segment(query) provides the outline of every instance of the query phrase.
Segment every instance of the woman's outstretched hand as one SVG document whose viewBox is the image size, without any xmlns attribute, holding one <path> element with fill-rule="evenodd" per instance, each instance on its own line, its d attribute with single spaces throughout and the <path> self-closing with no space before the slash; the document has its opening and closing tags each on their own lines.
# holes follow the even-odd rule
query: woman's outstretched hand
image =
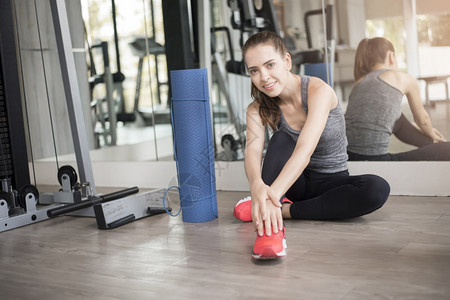
<svg viewBox="0 0 450 300">
<path fill-rule="evenodd" d="M 274 196 L 275 193 L 271 190 L 269 186 L 265 185 L 261 185 L 256 188 L 252 188 L 252 217 L 257 233 L 261 236 L 265 233 L 270 236 L 272 232 L 276 233 L 283 228 L 283 224 L 281 209 L 281 204 L 276 196 Z"/>
</svg>

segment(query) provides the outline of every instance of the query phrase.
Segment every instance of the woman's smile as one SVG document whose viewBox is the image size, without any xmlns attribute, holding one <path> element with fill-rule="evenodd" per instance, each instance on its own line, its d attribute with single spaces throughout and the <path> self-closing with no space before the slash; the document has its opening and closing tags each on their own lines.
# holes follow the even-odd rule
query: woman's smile
<svg viewBox="0 0 450 300">
<path fill-rule="evenodd" d="M 274 86 L 276 83 L 276 81 L 268 84 L 263 85 L 264 88 L 268 90 L 273 90 Z"/>
</svg>

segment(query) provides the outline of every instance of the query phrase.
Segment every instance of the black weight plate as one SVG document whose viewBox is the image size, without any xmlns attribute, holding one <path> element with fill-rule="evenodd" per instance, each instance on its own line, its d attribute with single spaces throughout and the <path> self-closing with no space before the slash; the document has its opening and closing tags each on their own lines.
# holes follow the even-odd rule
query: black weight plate
<svg viewBox="0 0 450 300">
<path fill-rule="evenodd" d="M 77 174 L 75 170 L 72 166 L 68 165 L 67 165 L 60 167 L 58 170 L 58 180 L 61 186 L 62 184 L 62 176 L 65 175 L 69 176 L 71 187 L 72 188 L 74 187 L 77 182 L 78 178 L 77 179 Z"/>
</svg>

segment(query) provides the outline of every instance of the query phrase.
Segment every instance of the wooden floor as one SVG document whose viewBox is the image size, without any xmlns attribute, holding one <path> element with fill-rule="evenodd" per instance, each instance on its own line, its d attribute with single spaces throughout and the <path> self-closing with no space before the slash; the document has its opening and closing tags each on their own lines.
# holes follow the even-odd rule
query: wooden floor
<svg viewBox="0 0 450 300">
<path fill-rule="evenodd" d="M 286 220 L 288 252 L 286 257 L 275 261 L 255 261 L 251 259 L 251 251 L 255 236 L 251 223 L 240 222 L 232 217 L 232 209 L 236 201 L 247 194 L 242 192 L 218 192 L 219 218 L 208 223 L 183 223 L 181 216 L 174 217 L 164 214 L 141 219 L 113 230 L 98 230 L 94 218 L 64 216 L 0 233 L 1 252 L 0 299 L 390 299 L 450 299 L 450 197 L 419 197 L 391 196 L 386 205 L 376 212 L 361 218 L 335 222 Z"/>
</svg>

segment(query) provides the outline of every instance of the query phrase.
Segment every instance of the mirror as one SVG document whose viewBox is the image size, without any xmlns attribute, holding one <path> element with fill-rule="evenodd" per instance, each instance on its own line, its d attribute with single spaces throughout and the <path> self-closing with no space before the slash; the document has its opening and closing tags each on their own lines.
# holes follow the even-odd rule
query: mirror
<svg viewBox="0 0 450 300">
<path fill-rule="evenodd" d="M 70 31 L 62 33 L 71 37 L 86 130 L 86 138 L 88 142 L 92 161 L 173 160 L 172 134 L 168 104 L 168 86 L 161 7 L 161 1 L 132 0 L 132 5 L 128 2 L 109 0 L 85 0 L 81 1 L 66 1 Z M 75 161 L 75 157 L 71 130 L 65 101 L 64 92 L 49 1 L 45 2 L 27 0 L 29 1 L 13 1 L 16 20 L 16 27 L 17 45 L 21 59 L 22 87 L 30 148 L 30 157 L 37 162 L 53 162 L 57 165 L 62 163 Z M 146 42 L 144 36 L 148 37 Z"/>
<path fill-rule="evenodd" d="M 383 8 L 389 5 L 386 1 L 361 1 L 357 3 L 342 1 L 325 1 L 326 6 L 322 8 L 323 1 L 273 1 L 274 6 L 280 30 L 284 36 L 291 53 L 295 65 L 295 53 L 313 49 L 327 50 L 331 51 L 324 57 L 329 59 L 331 66 L 334 88 L 345 112 L 347 107 L 349 94 L 354 80 L 353 69 L 356 48 L 360 40 L 365 37 L 385 36 L 394 43 L 400 70 L 412 70 L 412 74 L 419 78 L 419 85 L 422 98 L 433 125 L 437 129 L 446 137 L 450 137 L 450 108 L 448 86 L 450 79 L 449 72 L 450 62 L 446 58 L 450 52 L 450 33 L 447 28 L 450 17 L 450 6 L 445 7 L 436 1 L 424 5 L 421 1 L 417 1 L 417 21 L 418 47 L 405 39 L 405 22 L 410 26 L 416 20 L 408 16 L 409 10 L 400 6 L 386 12 Z M 415 149 L 415 147 L 404 143 L 392 135 L 389 150 L 391 154 Z M 410 107 L 404 98 L 402 105 L 402 112 L 410 121 L 414 122 Z M 248 80 L 229 72 L 228 76 L 230 88 L 234 85 L 235 80 L 247 81 L 243 86 L 249 85 Z M 298 64 L 298 72 L 315 75 L 304 69 L 315 64 L 314 60 L 312 64 Z M 328 5 L 332 5 L 331 22 L 326 14 L 320 14 L 321 9 L 326 10 Z M 233 98 L 240 99 L 244 96 L 238 89 L 229 88 L 238 93 L 229 97 L 232 103 Z M 244 110 L 247 102 L 237 110 L 237 116 L 245 116 Z M 222 24 L 228 24 L 226 18 L 221 18 Z M 332 33 L 331 36 L 325 33 L 325 28 Z M 416 57 L 415 61 L 407 63 L 412 57 Z M 228 49 L 224 48 L 225 56 Z M 224 60 L 230 59 L 228 55 Z M 239 37 L 233 40 L 239 41 Z M 235 35 L 237 30 L 232 31 Z"/>
<path fill-rule="evenodd" d="M 168 106 L 169 93 L 167 73 L 167 62 L 163 49 L 165 45 L 162 0 L 131 0 L 126 2 L 107 0 L 84 0 L 80 3 L 69 2 L 70 8 L 71 31 L 82 94 L 85 101 L 85 116 L 93 161 L 126 161 L 173 160 L 172 136 Z M 311 48 L 302 16 L 311 11 L 322 9 L 322 0 L 301 1 L 287 0 L 273 1 L 273 11 L 278 27 L 287 39 L 293 52 L 313 48 L 336 50 L 328 53 L 328 58 L 335 63 L 332 74 L 335 89 L 344 109 L 353 78 L 352 65 L 355 47 L 365 32 L 364 28 L 353 24 L 364 22 L 365 18 L 370 20 L 368 32 L 375 35 L 381 34 L 380 30 L 389 31 L 401 21 L 403 12 L 401 7 L 395 7 L 386 15 L 384 1 L 361 1 L 357 4 L 345 5 L 344 1 L 324 1 L 326 5 L 333 4 L 332 22 L 333 44 L 326 40 L 324 29 L 326 24 L 321 17 L 312 16 L 310 20 Z M 71 141 L 65 109 L 55 100 L 63 97 L 61 84 L 58 80 L 57 67 L 54 62 L 54 42 L 49 33 L 52 29 L 48 3 L 37 3 L 36 9 L 33 1 L 15 1 L 17 20 L 29 19 L 28 28 L 21 20 L 16 24 L 21 43 L 22 63 L 26 70 L 24 93 L 30 103 L 36 97 L 36 107 L 40 108 L 37 119 L 30 122 L 32 143 L 42 145 L 34 148 L 35 158 L 44 160 L 54 158 L 56 152 L 59 160 L 73 160 Z M 217 159 L 242 160 L 243 134 L 245 130 L 245 110 L 248 103 L 250 82 L 247 77 L 227 71 L 222 79 L 218 76 L 223 68 L 212 73 L 211 100 L 213 107 Z M 233 13 L 227 2 L 211 1 L 211 27 L 227 27 L 231 36 L 228 40 L 226 31 L 215 30 L 214 38 L 217 57 L 213 56 L 213 70 L 220 63 L 228 63 L 233 56 L 236 62 L 240 61 L 241 32 L 233 28 L 230 19 Z M 446 136 L 450 136 L 450 104 L 437 100 L 449 97 L 443 83 L 429 85 L 430 104 L 427 108 L 434 125 Z M 417 13 L 420 17 L 418 29 L 427 24 L 444 24 L 435 18 L 443 16 L 444 20 L 448 20 L 449 5 L 437 1 L 424 5 L 422 1 L 417 0 Z M 105 134 L 109 126 L 101 123 L 101 115 L 96 108 L 109 91 L 117 106 L 116 146 L 112 145 L 110 134 Z M 109 70 L 114 81 L 121 83 L 121 87 L 108 90 L 105 83 L 95 83 L 95 75 L 106 73 L 101 42 L 108 42 Z M 441 75 L 433 72 L 439 67 L 448 69 L 447 62 L 438 62 L 437 67 L 421 70 L 425 76 Z M 400 32 L 400 38 L 392 38 L 400 43 L 398 51 L 405 67 L 404 37 Z M 437 57 L 434 47 L 423 47 L 418 49 L 430 57 Z M 403 151 L 402 145 L 393 139 L 391 147 L 395 151 Z M 421 92 L 425 100 L 425 82 L 421 80 Z M 420 36 L 429 35 L 434 30 L 421 30 Z M 430 66 L 432 62 L 421 60 L 420 67 Z M 115 10 L 117 33 L 114 29 L 113 6 Z M 439 50 L 449 51 L 449 47 L 444 43 Z M 273 16 L 264 11 L 266 18 L 275 20 Z M 44 134 L 32 132 L 41 127 Z M 40 103 L 37 99 L 54 99 Z M 300 63 L 298 72 L 304 71 Z M 228 90 L 220 86 L 225 82 Z M 407 107 L 404 112 L 409 117 Z M 145 36 L 149 37 L 146 44 Z"/>
<path fill-rule="evenodd" d="M 450 120 L 447 111 L 449 110 L 448 73 L 450 62 L 442 57 L 446 57 L 450 52 L 450 33 L 445 25 L 449 18 L 450 7 L 436 1 L 427 2 L 421 1 L 415 1 L 415 5 L 408 7 L 408 3 L 404 0 L 403 5 L 394 8 L 388 12 L 380 7 L 391 5 L 386 1 L 365 1 L 366 7 L 365 11 L 366 17 L 366 33 L 369 38 L 380 36 L 384 36 L 394 44 L 399 71 L 407 71 L 418 79 L 421 97 L 425 105 L 426 110 L 430 116 L 433 126 L 439 130 L 447 139 L 450 133 Z M 412 150 L 416 148 L 401 141 L 392 134 L 388 153 L 397 153 Z M 402 104 L 402 112 L 410 122 L 415 122 L 411 110 L 404 96 Z M 415 18 L 412 17 L 413 6 L 417 8 Z M 404 37 L 418 35 L 417 41 L 413 38 Z"/>
<path fill-rule="evenodd" d="M 128 148 L 118 146 L 145 143 L 148 148 L 147 155 L 142 159 L 147 160 L 171 159 L 173 152 L 171 147 L 164 146 L 172 140 L 168 96 L 168 76 L 164 45 L 165 41 L 161 1 L 135 0 L 125 2 L 110 0 L 81 0 L 82 17 L 85 27 L 85 41 L 88 54 L 88 65 L 91 96 L 92 105 L 97 107 L 92 114 L 95 124 L 96 148 Z M 101 101 L 110 98 L 113 103 L 116 120 L 105 120 L 108 116 L 115 115 Z M 109 56 L 109 71 L 105 67 L 105 55 L 100 47 L 100 43 L 107 43 L 106 52 Z M 102 76 L 112 76 L 112 86 L 110 87 L 101 80 Z M 117 153 L 121 155 L 125 151 L 121 151 Z"/>
</svg>

